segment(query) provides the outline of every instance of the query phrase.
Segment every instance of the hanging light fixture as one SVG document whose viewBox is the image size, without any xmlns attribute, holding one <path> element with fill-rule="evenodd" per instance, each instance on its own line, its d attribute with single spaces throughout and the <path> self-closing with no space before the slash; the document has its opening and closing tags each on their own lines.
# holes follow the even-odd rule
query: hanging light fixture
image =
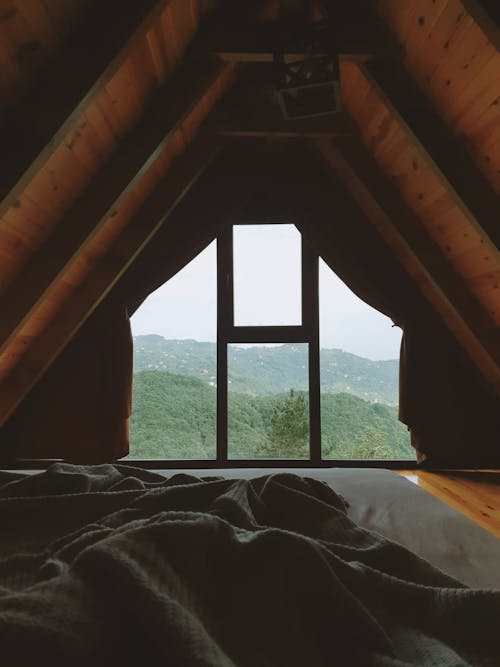
<svg viewBox="0 0 500 667">
<path fill-rule="evenodd" d="M 339 112 L 341 108 L 339 58 L 330 24 L 323 16 L 320 20 L 316 20 L 293 34 L 284 37 L 280 46 L 274 53 L 274 61 L 278 78 L 277 88 L 280 105 L 286 119 L 303 118 Z"/>
</svg>

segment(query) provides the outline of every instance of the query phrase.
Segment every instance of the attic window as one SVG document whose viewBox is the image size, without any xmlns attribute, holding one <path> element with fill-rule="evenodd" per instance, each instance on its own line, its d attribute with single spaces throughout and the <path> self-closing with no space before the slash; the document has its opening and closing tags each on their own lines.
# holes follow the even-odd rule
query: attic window
<svg viewBox="0 0 500 667">
<path fill-rule="evenodd" d="M 380 459 L 386 462 L 414 458 L 405 427 L 396 419 L 399 331 L 390 327 L 390 321 L 357 299 L 309 247 L 295 226 L 287 224 L 263 225 L 237 225 L 224 231 L 214 243 L 143 303 L 132 319 L 134 335 L 134 401 L 131 425 L 131 458 L 154 459 L 172 467 L 180 467 L 190 459 L 193 465 L 265 465 L 275 460 L 278 465 L 327 465 L 333 459 Z"/>
</svg>

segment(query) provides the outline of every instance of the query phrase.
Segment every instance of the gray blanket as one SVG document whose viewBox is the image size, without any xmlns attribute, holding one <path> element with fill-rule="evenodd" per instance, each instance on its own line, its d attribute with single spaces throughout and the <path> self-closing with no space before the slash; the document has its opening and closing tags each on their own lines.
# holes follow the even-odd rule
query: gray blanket
<svg viewBox="0 0 500 667">
<path fill-rule="evenodd" d="M 181 474 L 167 480 L 156 474 L 120 466 L 81 467 L 57 464 L 45 473 L 26 478 L 0 473 L 0 523 L 2 530 L 0 569 L 0 654 L 4 665 L 147 665 L 277 667 L 435 665 L 441 667 L 465 665 L 489 666 L 500 665 L 500 592 L 472 590 L 454 580 L 400 546 L 356 526 L 346 515 L 343 499 L 322 482 L 284 473 L 251 480 L 200 479 Z"/>
</svg>

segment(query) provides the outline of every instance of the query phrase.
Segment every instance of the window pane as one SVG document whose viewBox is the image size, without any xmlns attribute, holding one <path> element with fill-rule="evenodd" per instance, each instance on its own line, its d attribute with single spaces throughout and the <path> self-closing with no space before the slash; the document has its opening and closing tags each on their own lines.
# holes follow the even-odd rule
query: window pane
<svg viewBox="0 0 500 667">
<path fill-rule="evenodd" d="M 236 326 L 289 325 L 301 325 L 301 236 L 294 225 L 284 224 L 274 225 L 234 225 L 233 250 L 234 276 L 234 317 Z"/>
<path fill-rule="evenodd" d="M 392 326 L 392 321 L 363 302 L 320 260 L 320 332 L 321 414 L 322 448 L 324 458 L 392 459 L 414 459 L 414 449 L 410 446 L 407 428 L 397 419 L 399 352 L 401 338 L 401 329 Z"/>
<path fill-rule="evenodd" d="M 215 458 L 216 444 L 216 253 L 214 242 L 170 280 L 148 297 L 131 319 L 134 338 L 134 368 L 133 407 L 130 425 L 131 458 Z"/>
<path fill-rule="evenodd" d="M 284 344 L 273 346 L 248 346 L 228 345 L 228 450 L 230 458 L 307 458 L 309 454 L 308 360 L 308 344 Z"/>
</svg>

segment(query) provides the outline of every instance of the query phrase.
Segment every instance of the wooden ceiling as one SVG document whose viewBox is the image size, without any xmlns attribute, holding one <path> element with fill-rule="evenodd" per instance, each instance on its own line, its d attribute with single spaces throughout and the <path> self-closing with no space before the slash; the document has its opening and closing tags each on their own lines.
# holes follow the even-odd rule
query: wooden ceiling
<svg viewBox="0 0 500 667">
<path fill-rule="evenodd" d="M 496 4 L 487 0 L 375 0 L 371 2 L 332 0 L 324 2 L 335 18 L 341 65 L 342 114 L 295 121 L 283 121 L 273 91 L 272 57 L 278 25 L 301 14 L 307 0 L 225 0 L 0 0 L 0 88 L 2 161 L 0 187 L 0 422 L 4 422 L 135 258 L 221 148 L 235 136 L 251 142 L 256 137 L 311 142 L 377 229 L 489 383 L 500 395 L 500 256 L 498 250 L 500 235 L 500 32 Z"/>
</svg>

